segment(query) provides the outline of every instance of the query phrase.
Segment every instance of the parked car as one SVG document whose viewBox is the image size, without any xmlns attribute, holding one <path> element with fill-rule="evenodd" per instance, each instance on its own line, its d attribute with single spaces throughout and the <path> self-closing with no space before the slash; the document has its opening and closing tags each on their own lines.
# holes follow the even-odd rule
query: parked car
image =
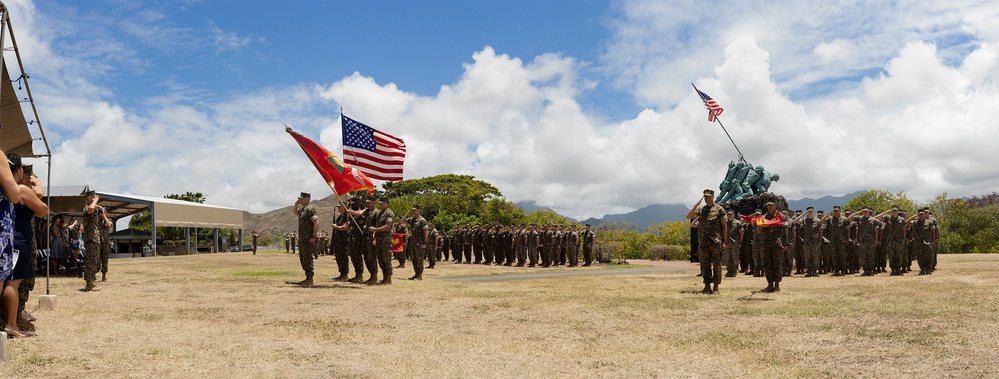
<svg viewBox="0 0 999 379">
<path fill-rule="evenodd" d="M 253 247 L 249 244 L 246 244 L 242 245 L 242 251 L 252 251 Z M 230 252 L 236 252 L 240 251 L 240 247 L 239 246 L 235 246 L 230 248 Z"/>
</svg>

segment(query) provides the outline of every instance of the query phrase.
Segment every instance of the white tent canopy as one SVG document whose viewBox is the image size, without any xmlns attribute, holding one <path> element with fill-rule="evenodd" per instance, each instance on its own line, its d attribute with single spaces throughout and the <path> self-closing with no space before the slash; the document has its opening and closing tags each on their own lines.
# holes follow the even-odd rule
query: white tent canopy
<svg viewBox="0 0 999 379">
<path fill-rule="evenodd" d="M 107 210 L 109 218 L 115 221 L 145 210 L 151 210 L 153 223 L 157 227 L 181 227 L 235 229 L 243 229 L 243 210 L 166 198 L 121 194 L 97 191 L 100 199 L 98 203 Z M 73 217 L 82 217 L 85 198 L 81 193 L 86 186 L 55 186 L 48 190 L 51 202 L 50 213 L 55 214 L 59 213 Z"/>
</svg>

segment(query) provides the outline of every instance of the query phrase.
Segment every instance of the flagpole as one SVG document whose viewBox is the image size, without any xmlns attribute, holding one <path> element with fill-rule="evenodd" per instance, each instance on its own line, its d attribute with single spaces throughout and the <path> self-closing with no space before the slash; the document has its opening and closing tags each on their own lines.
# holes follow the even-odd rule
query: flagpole
<svg viewBox="0 0 999 379">
<path fill-rule="evenodd" d="M 331 183 L 327 183 L 329 187 L 338 200 L 339 204 L 343 206 L 345 210 L 349 210 L 350 209 L 339 196 Z M 349 211 L 345 213 L 347 214 L 347 215 L 350 219 L 358 229 L 362 229 L 361 228 L 359 224 L 351 213 Z"/>
<path fill-rule="evenodd" d="M 738 152 L 740 157 L 744 157 L 741 151 L 737 146 L 718 116 L 714 116 L 715 120 L 721 127 L 730 141 Z M 695 85 L 691 83 L 695 90 L 695 91 L 700 92 Z M 706 102 L 702 97 L 702 101 L 707 106 Z M 710 107 L 709 110 L 710 112 Z"/>
</svg>

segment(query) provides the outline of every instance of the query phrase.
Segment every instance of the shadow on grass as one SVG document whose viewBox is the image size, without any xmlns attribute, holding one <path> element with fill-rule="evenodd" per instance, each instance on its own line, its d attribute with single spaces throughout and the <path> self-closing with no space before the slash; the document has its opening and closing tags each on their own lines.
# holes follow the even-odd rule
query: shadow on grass
<svg viewBox="0 0 999 379">
<path fill-rule="evenodd" d="M 314 284 L 310 286 L 305 286 L 299 285 L 294 282 L 285 282 L 285 287 L 308 289 L 362 289 L 368 286 L 351 285 L 335 284 Z"/>
<path fill-rule="evenodd" d="M 745 301 L 771 301 L 772 299 L 768 297 L 756 297 L 757 294 L 762 294 L 766 293 L 761 290 L 759 291 L 751 291 L 750 295 L 738 298 L 738 300 Z M 762 295 L 765 296 L 767 295 Z"/>
</svg>

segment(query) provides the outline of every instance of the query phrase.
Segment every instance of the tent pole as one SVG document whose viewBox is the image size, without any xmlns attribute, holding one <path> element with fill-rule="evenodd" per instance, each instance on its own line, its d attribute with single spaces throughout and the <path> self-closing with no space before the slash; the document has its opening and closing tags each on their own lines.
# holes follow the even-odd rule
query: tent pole
<svg viewBox="0 0 999 379">
<path fill-rule="evenodd" d="M 150 205 L 151 229 L 151 252 L 153 257 L 157 256 L 156 255 L 156 251 L 157 239 L 156 230 L 155 203 L 151 204 Z"/>
</svg>

